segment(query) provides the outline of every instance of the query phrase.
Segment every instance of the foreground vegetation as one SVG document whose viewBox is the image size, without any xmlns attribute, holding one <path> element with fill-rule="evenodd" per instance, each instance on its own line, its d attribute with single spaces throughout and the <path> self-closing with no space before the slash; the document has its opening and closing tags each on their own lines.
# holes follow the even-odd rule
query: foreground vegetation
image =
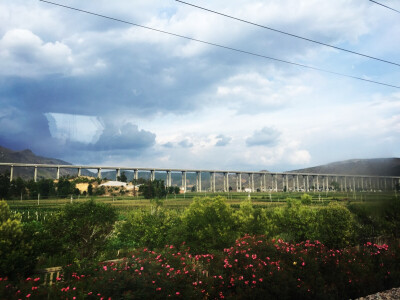
<svg viewBox="0 0 400 300">
<path fill-rule="evenodd" d="M 11 283 L 5 278 L 0 279 L 0 297 L 8 299 L 30 298 L 35 299 L 146 299 L 150 298 L 159 299 L 171 298 L 178 299 L 332 299 L 346 299 L 359 297 L 395 286 L 400 285 L 400 247 L 367 243 L 358 248 L 347 248 L 343 250 L 332 250 L 318 241 L 307 241 L 295 244 L 272 240 L 262 236 L 245 236 L 234 242 L 230 248 L 201 255 L 191 255 L 190 250 L 167 245 L 162 249 L 153 252 L 146 248 L 138 249 L 127 258 L 119 262 L 111 262 L 78 269 L 70 266 L 65 268 L 64 274 L 56 279 L 56 283 L 51 286 L 43 286 L 43 277 L 30 277 L 18 283 Z"/>
<path fill-rule="evenodd" d="M 144 202 L 143 209 L 118 210 L 120 206 L 88 200 L 48 203 L 38 215 L 32 210 L 37 204 L 11 200 L 12 211 L 4 200 L 0 202 L 0 298 L 17 299 L 24 297 L 76 299 L 109 297 L 119 299 L 180 297 L 187 298 L 258 298 L 262 298 L 340 299 L 364 295 L 400 284 L 399 248 L 400 226 L 400 202 L 396 197 L 379 201 L 345 201 L 317 198 L 304 194 L 294 199 L 263 199 L 264 195 L 256 195 L 260 199 L 233 200 L 222 197 L 199 197 L 188 200 L 188 204 L 177 209 L 170 209 L 166 204 L 170 201 L 187 201 L 183 199 L 121 200 L 109 201 Z M 52 286 L 42 285 L 44 278 L 36 275 L 34 269 L 64 265 L 62 274 Z M 98 262 L 123 257 L 124 261 L 104 264 Z M 392 245 L 374 243 L 380 239 Z M 25 211 L 22 204 L 28 205 Z"/>
</svg>

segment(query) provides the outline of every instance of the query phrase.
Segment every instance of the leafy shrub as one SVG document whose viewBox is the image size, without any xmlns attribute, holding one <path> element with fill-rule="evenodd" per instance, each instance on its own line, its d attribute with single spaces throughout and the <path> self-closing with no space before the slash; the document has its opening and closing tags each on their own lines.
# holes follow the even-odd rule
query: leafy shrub
<svg viewBox="0 0 400 300">
<path fill-rule="evenodd" d="M 47 229 L 53 238 L 61 243 L 61 249 L 65 254 L 73 255 L 79 259 L 90 259 L 95 257 L 99 252 L 112 232 L 114 224 L 117 218 L 117 214 L 114 208 L 107 204 L 97 203 L 92 200 L 79 203 L 68 204 L 58 213 L 52 216 L 46 225 Z"/>
<path fill-rule="evenodd" d="M 151 249 L 157 248 L 161 248 L 168 242 L 167 240 L 168 232 L 179 223 L 179 219 L 178 214 L 174 211 L 160 211 L 157 213 L 151 213 L 147 211 L 131 211 L 125 220 L 118 224 L 116 230 L 117 237 L 121 242 L 121 246 L 129 248 L 138 247 L 147 247 Z"/>
<path fill-rule="evenodd" d="M 254 211 L 255 211 L 253 207 L 250 199 L 243 201 L 240 204 L 239 210 L 238 210 L 234 212 L 234 216 L 237 226 L 237 231 L 240 237 L 246 234 L 252 234 L 253 229 L 254 217 Z"/>
<path fill-rule="evenodd" d="M 396 198 L 394 198 L 390 200 L 386 200 L 383 204 L 383 217 L 385 221 L 385 228 L 386 234 L 394 237 L 395 238 L 400 238 L 400 199 Z"/>
<path fill-rule="evenodd" d="M 226 199 L 219 196 L 214 198 L 204 197 L 206 198 L 195 198 L 188 208 L 184 212 L 181 218 L 181 225 L 171 230 L 171 237 L 176 245 L 185 242 L 195 253 L 208 251 L 212 249 L 221 249 L 234 241 L 236 237 L 235 226 L 235 220 L 232 209 L 226 203 Z"/>
<path fill-rule="evenodd" d="M 236 237 L 247 235 L 245 234 L 253 235 L 267 234 L 268 228 L 272 225 L 270 215 L 271 210 L 268 210 L 260 208 L 255 208 L 250 199 L 241 202 L 238 210 L 234 211 L 234 216 L 236 224 Z"/>
<path fill-rule="evenodd" d="M 315 210 L 307 206 L 303 206 L 299 200 L 287 199 L 287 205 L 283 208 L 275 208 L 272 216 L 273 220 L 272 221 L 270 233 L 271 236 L 278 236 L 286 240 L 298 242 L 309 239 L 314 236 L 316 231 L 315 214 Z"/>
<path fill-rule="evenodd" d="M 316 238 L 322 242 L 329 247 L 334 248 L 342 248 L 348 245 L 351 241 L 353 237 L 353 221 L 352 216 L 349 210 L 345 207 L 333 202 L 330 202 L 327 207 L 319 208 L 316 212 L 316 218 L 315 220 L 317 228 L 314 238 Z"/>
<path fill-rule="evenodd" d="M 390 238 L 400 238 L 400 200 L 395 198 L 392 199 L 385 200 L 378 202 L 366 203 L 360 204 L 356 203 L 352 203 L 347 206 L 348 208 L 354 216 L 355 222 L 355 233 L 358 241 L 364 242 L 373 238 L 381 237 Z"/>
<path fill-rule="evenodd" d="M 20 216 L 11 213 L 7 204 L 5 201 L 0 201 L 0 276 L 9 276 L 14 278 L 20 275 L 24 275 L 30 272 L 34 268 L 36 261 L 32 249 L 32 245 L 26 241 L 23 229 L 23 226 L 20 220 Z"/>
<path fill-rule="evenodd" d="M 305 205 L 310 205 L 312 202 L 312 196 L 311 196 L 308 194 L 304 193 L 301 197 L 300 199 L 302 204 Z"/>
</svg>

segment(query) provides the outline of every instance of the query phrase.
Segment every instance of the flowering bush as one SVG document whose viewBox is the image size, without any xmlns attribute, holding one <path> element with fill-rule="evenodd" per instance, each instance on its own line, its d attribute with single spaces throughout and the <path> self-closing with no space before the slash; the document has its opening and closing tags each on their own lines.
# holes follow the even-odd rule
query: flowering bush
<svg viewBox="0 0 400 300">
<path fill-rule="evenodd" d="M 400 247 L 367 243 L 358 248 L 347 248 L 340 250 L 333 250 L 317 241 L 307 241 L 295 244 L 288 243 L 281 240 L 270 240 L 264 236 L 245 236 L 235 242 L 233 246 L 215 254 L 192 255 L 187 251 L 181 251 L 170 245 L 158 252 L 152 251 L 145 248 L 132 253 L 131 257 L 118 262 L 107 262 L 78 272 L 72 266 L 66 267 L 63 275 L 56 279 L 56 283 L 50 286 L 41 285 L 44 280 L 36 276 L 16 284 L 11 284 L 6 277 L 0 279 L 0 299 L 44 298 L 57 299 L 163 299 L 168 298 L 179 299 L 345 299 L 354 298 L 400 285 Z"/>
</svg>

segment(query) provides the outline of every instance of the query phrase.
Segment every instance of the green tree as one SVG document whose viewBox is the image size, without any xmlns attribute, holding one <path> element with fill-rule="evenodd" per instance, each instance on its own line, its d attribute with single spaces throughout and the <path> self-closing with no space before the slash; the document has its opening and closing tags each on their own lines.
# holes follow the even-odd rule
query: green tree
<svg viewBox="0 0 400 300">
<path fill-rule="evenodd" d="M 99 196 L 101 195 L 104 195 L 106 192 L 106 190 L 104 186 L 99 186 L 95 189 L 94 194 Z"/>
<path fill-rule="evenodd" d="M 39 192 L 39 188 L 37 182 L 34 182 L 34 180 L 29 180 L 26 185 L 28 190 L 29 198 L 37 198 Z"/>
<path fill-rule="evenodd" d="M 10 187 L 10 177 L 9 173 L 4 173 L 6 174 L 0 174 L 0 200 L 2 199 L 6 199 L 9 197 Z"/>
<path fill-rule="evenodd" d="M 147 180 L 143 178 L 139 178 L 137 179 L 133 179 L 132 182 L 135 186 L 136 185 L 143 184 L 147 182 Z"/>
<path fill-rule="evenodd" d="M 114 224 L 117 219 L 117 214 L 115 209 L 110 205 L 96 202 L 92 200 L 90 200 L 80 203 L 67 204 L 60 212 L 52 217 L 48 222 L 47 227 L 52 237 L 60 242 L 62 246 L 62 251 L 68 255 L 72 254 L 79 259 L 90 259 L 95 257 L 104 246 L 112 231 Z"/>
<path fill-rule="evenodd" d="M 164 180 L 155 180 L 153 181 L 149 180 L 144 183 L 144 184 L 140 185 L 139 190 L 139 192 L 141 192 L 145 199 L 164 199 L 168 192 L 164 184 Z"/>
<path fill-rule="evenodd" d="M 331 186 L 335 191 L 339 191 L 340 189 L 340 184 L 338 182 L 334 181 L 331 182 Z"/>
<path fill-rule="evenodd" d="M 58 182 L 57 185 L 57 194 L 61 197 L 66 197 L 71 195 L 75 193 L 74 192 L 76 186 L 75 182 L 71 181 L 64 177 L 61 177 Z"/>
<path fill-rule="evenodd" d="M 127 182 L 127 177 L 125 173 L 126 172 L 122 172 L 121 176 L 117 176 L 117 180 L 123 182 Z"/>
<path fill-rule="evenodd" d="M 92 196 L 93 194 L 93 185 L 90 183 L 88 186 L 88 191 L 87 191 L 89 196 Z"/>
<path fill-rule="evenodd" d="M 41 180 L 37 182 L 37 190 L 41 197 L 45 197 L 54 196 L 56 193 L 55 186 L 53 180 L 49 179 L 41 179 Z"/>
<path fill-rule="evenodd" d="M 10 187 L 10 192 L 11 196 L 15 197 L 19 197 L 25 195 L 26 193 L 26 184 L 22 178 L 18 177 L 18 178 L 12 181 Z"/>
<path fill-rule="evenodd" d="M 180 192 L 180 187 L 176 186 L 174 188 L 174 192 L 175 194 L 179 194 Z"/>
</svg>

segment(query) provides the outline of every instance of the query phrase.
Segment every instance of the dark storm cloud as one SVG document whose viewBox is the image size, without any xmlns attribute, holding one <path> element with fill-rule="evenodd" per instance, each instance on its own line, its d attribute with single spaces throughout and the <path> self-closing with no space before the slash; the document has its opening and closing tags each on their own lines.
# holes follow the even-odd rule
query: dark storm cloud
<svg viewBox="0 0 400 300">
<path fill-rule="evenodd" d="M 277 142 L 280 136 L 280 132 L 275 129 L 271 127 L 265 127 L 260 130 L 254 131 L 253 135 L 250 137 L 246 139 L 246 142 L 247 146 L 274 146 Z"/>
</svg>

